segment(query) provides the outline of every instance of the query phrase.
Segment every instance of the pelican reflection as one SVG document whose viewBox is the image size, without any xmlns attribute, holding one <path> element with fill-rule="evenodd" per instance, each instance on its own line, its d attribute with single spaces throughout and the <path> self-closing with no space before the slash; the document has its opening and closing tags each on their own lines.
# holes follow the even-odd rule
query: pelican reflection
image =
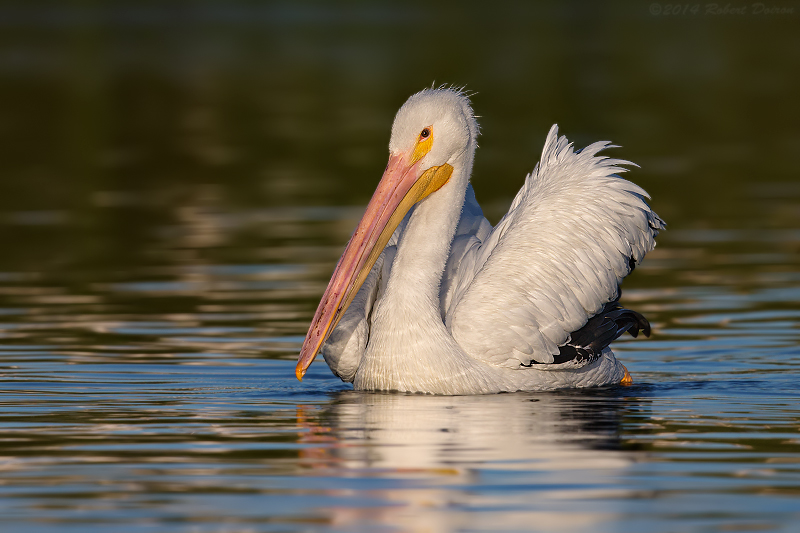
<svg viewBox="0 0 800 533">
<path fill-rule="evenodd" d="M 620 427 L 628 401 L 613 389 L 607 390 L 501 394 L 488 396 L 440 396 L 363 393 L 356 391 L 341 392 L 321 411 L 300 408 L 301 442 L 314 445 L 301 451 L 301 461 L 320 474 L 364 479 L 363 492 L 349 484 L 347 490 L 324 491 L 331 496 L 354 498 L 353 504 L 324 509 L 326 515 L 339 526 L 372 523 L 390 525 L 405 530 L 443 530 L 494 527 L 530 527 L 532 519 L 541 528 L 581 528 L 608 517 L 614 510 L 594 504 L 575 506 L 575 500 L 617 498 L 626 491 L 622 475 L 634 461 L 631 453 L 621 448 Z M 392 488 L 375 488 L 375 479 L 393 479 Z M 368 505 L 359 503 L 364 497 L 372 502 Z M 531 501 L 531 490 L 540 496 Z M 482 513 L 468 512 L 480 506 Z"/>
</svg>

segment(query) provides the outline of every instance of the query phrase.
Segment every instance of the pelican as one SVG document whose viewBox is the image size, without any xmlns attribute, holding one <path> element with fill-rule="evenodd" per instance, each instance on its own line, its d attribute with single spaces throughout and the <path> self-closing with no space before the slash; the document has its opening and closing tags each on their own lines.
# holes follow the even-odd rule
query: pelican
<svg viewBox="0 0 800 533">
<path fill-rule="evenodd" d="M 549 131 L 540 160 L 516 196 L 507 214 L 493 228 L 479 208 L 470 180 L 479 129 L 468 96 L 454 87 L 429 88 L 411 96 L 399 110 L 392 125 L 387 168 L 331 277 L 298 356 L 296 375 L 300 380 L 319 351 L 335 375 L 359 389 L 458 395 L 597 386 L 633 382 L 626 368 L 617 360 L 608 345 L 624 333 L 650 335 L 650 324 L 641 314 L 621 307 L 619 284 L 655 245 L 655 238 L 666 225 L 647 204 L 648 195 L 642 188 L 618 176 L 630 162 L 596 155 L 611 143 L 598 142 L 576 152 L 555 124 Z"/>
</svg>

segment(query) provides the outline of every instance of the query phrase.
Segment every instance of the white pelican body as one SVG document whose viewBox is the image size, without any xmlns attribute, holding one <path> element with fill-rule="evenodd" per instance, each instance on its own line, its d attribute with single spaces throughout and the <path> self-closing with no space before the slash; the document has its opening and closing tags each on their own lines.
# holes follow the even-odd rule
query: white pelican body
<svg viewBox="0 0 800 533">
<path fill-rule="evenodd" d="M 444 394 L 471 394 L 605 385 L 631 381 L 627 371 L 607 346 L 626 330 L 635 336 L 641 328 L 649 335 L 649 325 L 642 315 L 619 307 L 619 283 L 655 244 L 655 237 L 665 224 L 645 203 L 646 191 L 617 175 L 628 162 L 596 156 L 608 143 L 595 143 L 577 153 L 554 125 L 547 138 L 540 162 L 526 180 L 507 213 L 494 229 L 484 217 L 469 183 L 479 130 L 467 97 L 455 89 L 427 89 L 410 97 L 393 122 L 388 166 L 363 218 L 345 250 L 318 309 L 298 359 L 297 375 L 300 380 L 318 351 L 336 375 L 361 390 L 390 390 Z"/>
</svg>

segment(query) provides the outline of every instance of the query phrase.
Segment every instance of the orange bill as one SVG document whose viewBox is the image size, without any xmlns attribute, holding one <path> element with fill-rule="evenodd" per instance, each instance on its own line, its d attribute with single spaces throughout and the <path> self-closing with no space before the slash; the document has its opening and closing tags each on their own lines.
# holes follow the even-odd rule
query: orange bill
<svg viewBox="0 0 800 533">
<path fill-rule="evenodd" d="M 332 277 L 317 309 L 299 355 L 296 371 L 297 378 L 301 380 L 309 366 L 353 300 L 396 228 L 413 205 L 444 185 L 450 177 L 453 167 L 447 164 L 420 171 L 419 143 L 414 150 L 404 153 L 392 154 L 378 187 L 336 267 Z"/>
</svg>

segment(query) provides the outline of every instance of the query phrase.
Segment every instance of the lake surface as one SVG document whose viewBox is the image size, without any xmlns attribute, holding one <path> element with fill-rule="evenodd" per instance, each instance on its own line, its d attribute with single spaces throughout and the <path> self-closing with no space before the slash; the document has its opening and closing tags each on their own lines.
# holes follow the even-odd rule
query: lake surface
<svg viewBox="0 0 800 533">
<path fill-rule="evenodd" d="M 514 12 L 502 2 L 489 12 L 476 3 L 430 9 L 354 3 L 341 8 L 233 2 L 189 5 L 120 3 L 108 8 L 22 3 L 0 9 L 0 377 L 0 531 L 551 531 L 648 532 L 797 531 L 800 515 L 800 170 L 799 13 L 764 15 L 748 4 L 739 16 L 701 9 L 668 16 L 669 4 L 546 4 Z M 623 304 L 644 313 L 655 327 L 651 339 L 620 339 L 613 348 L 635 378 L 632 387 L 466 397 L 360 393 L 335 378 L 320 359 L 301 384 L 294 377 L 294 360 L 326 282 L 385 165 L 391 117 L 406 97 L 434 81 L 468 85 L 483 129 L 472 183 L 491 221 L 497 222 L 536 160 L 552 122 L 579 147 L 604 138 L 623 146 L 608 153 L 640 164 L 627 176 L 650 191 L 654 208 L 669 224 L 656 249 L 624 284 Z"/>
</svg>

